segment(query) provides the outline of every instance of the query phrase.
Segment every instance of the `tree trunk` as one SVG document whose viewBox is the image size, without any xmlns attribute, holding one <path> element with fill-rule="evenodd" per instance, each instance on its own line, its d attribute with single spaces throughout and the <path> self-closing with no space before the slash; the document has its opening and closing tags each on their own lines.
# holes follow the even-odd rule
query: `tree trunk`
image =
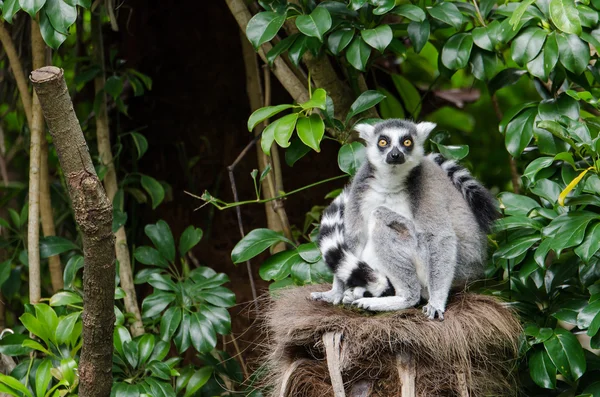
<svg viewBox="0 0 600 397">
<path fill-rule="evenodd" d="M 49 66 L 33 71 L 30 77 L 35 89 L 56 148 L 67 183 L 76 221 L 82 233 L 84 256 L 84 276 L 83 343 L 79 367 L 80 382 L 79 395 L 83 397 L 106 397 L 110 395 L 112 383 L 112 358 L 113 350 L 115 267 L 114 236 L 112 232 L 112 206 L 96 174 L 82 131 L 70 100 L 62 69 Z"/>
<path fill-rule="evenodd" d="M 124 299 L 125 309 L 135 317 L 130 329 L 133 336 L 138 336 L 144 333 L 144 328 L 138 303 L 134 284 L 130 259 L 130 253 L 127 242 L 127 238 L 124 226 L 120 226 L 116 233 L 115 247 L 116 257 L 119 263 L 119 271 L 121 286 L 126 294 Z M 96 119 L 96 129 L 98 149 L 102 164 L 108 168 L 104 178 L 104 186 L 109 199 L 113 201 L 118 189 L 118 185 L 110 141 L 110 133 L 105 94 L 102 94 L 102 98 L 99 103 Z M 91 19 L 93 50 L 93 60 L 95 64 L 101 67 L 102 71 L 94 80 L 95 91 L 97 96 L 104 88 L 105 83 L 104 50 L 102 36 L 100 14 L 93 14 Z"/>
</svg>

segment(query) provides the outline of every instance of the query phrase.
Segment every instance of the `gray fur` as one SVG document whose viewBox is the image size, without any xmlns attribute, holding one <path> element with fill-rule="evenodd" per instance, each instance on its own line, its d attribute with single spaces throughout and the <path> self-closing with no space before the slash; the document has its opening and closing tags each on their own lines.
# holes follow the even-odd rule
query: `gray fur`
<svg viewBox="0 0 600 397">
<path fill-rule="evenodd" d="M 400 310 L 416 305 L 421 296 L 429 301 L 423 310 L 430 319 L 436 316 L 442 319 L 450 288 L 454 285 L 462 285 L 483 276 L 483 265 L 487 252 L 487 239 L 483 223 L 476 218 L 476 210 L 469 204 L 467 192 L 488 192 L 462 168 L 459 182 L 450 175 L 448 164 L 442 163 L 439 157 L 423 155 L 423 143 L 435 125 L 431 123 L 414 123 L 402 120 L 388 120 L 373 126 L 357 126 L 358 131 L 367 144 L 367 160 L 338 200 L 335 209 L 341 209 L 338 219 L 343 238 L 335 244 L 327 234 L 319 238 L 319 245 L 334 271 L 334 285 L 331 291 L 313 294 L 313 299 L 337 303 L 352 303 L 367 310 L 380 311 Z M 341 263 L 330 263 L 332 257 L 325 254 L 338 244 L 345 254 Z M 367 271 L 354 271 L 360 262 L 368 264 Z M 382 296 L 392 285 L 394 296 Z M 389 141 L 384 147 L 377 146 L 381 139 Z M 403 144 L 408 138 L 412 143 L 408 146 Z M 390 156 L 401 151 L 400 158 Z M 354 280 L 352 288 L 347 283 Z"/>
</svg>

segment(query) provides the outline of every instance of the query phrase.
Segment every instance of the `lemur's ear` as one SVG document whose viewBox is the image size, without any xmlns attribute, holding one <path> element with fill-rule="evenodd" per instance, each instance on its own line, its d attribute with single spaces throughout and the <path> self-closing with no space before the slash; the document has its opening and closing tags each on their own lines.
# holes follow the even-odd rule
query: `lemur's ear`
<svg viewBox="0 0 600 397">
<path fill-rule="evenodd" d="M 416 125 L 417 133 L 417 135 L 419 139 L 422 143 L 426 140 L 428 136 L 431 132 L 436 126 L 436 124 L 431 122 L 421 122 Z"/>
<path fill-rule="evenodd" d="M 365 123 L 354 125 L 354 129 L 359 132 L 359 135 L 362 139 L 367 140 L 372 137 L 374 129 L 374 126 Z"/>
</svg>

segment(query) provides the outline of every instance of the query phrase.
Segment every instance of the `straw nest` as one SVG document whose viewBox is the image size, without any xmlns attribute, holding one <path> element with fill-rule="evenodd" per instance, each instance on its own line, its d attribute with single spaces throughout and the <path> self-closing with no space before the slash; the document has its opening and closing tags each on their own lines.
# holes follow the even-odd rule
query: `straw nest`
<svg viewBox="0 0 600 397">
<path fill-rule="evenodd" d="M 331 377 L 328 369 L 323 335 L 342 335 L 335 364 L 341 373 L 346 396 L 401 396 L 399 365 L 408 356 L 415 369 L 415 388 L 417 396 L 509 396 L 517 394 L 513 372 L 514 362 L 517 355 L 521 326 L 513 313 L 492 297 L 467 293 L 456 294 L 450 298 L 444 321 L 428 320 L 418 308 L 390 313 L 372 314 L 350 308 L 309 300 L 310 292 L 328 290 L 327 285 L 313 286 L 280 290 L 273 298 L 266 313 L 265 327 L 268 350 L 264 364 L 268 372 L 267 381 L 272 387 L 272 396 L 290 396 L 319 397 L 334 396 Z"/>
</svg>

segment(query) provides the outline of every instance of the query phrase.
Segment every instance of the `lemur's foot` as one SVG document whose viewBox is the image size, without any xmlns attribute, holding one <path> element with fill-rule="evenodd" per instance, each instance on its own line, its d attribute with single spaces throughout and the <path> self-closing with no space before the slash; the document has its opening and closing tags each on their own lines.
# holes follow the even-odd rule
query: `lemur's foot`
<svg viewBox="0 0 600 397">
<path fill-rule="evenodd" d="M 444 311 L 445 310 L 436 308 L 435 306 L 430 303 L 429 303 L 423 307 L 423 312 L 428 318 L 432 320 L 436 318 L 436 314 L 440 321 L 444 320 Z"/>
<path fill-rule="evenodd" d="M 341 303 L 344 296 L 342 292 L 338 291 L 332 289 L 332 290 L 324 292 L 311 292 L 311 299 L 318 301 L 322 301 L 330 303 L 336 305 Z"/>
<path fill-rule="evenodd" d="M 356 300 L 364 297 L 366 290 L 365 288 L 361 287 L 353 287 L 355 288 L 350 288 L 345 291 L 344 294 L 343 298 L 342 303 L 347 304 L 351 304 L 356 301 Z"/>
<path fill-rule="evenodd" d="M 415 303 L 414 300 L 408 300 L 402 297 L 396 296 L 390 296 L 388 297 L 380 297 L 364 298 L 358 299 L 353 302 L 353 305 L 366 310 L 379 312 L 386 311 L 393 311 L 407 309 L 413 307 Z"/>
</svg>

